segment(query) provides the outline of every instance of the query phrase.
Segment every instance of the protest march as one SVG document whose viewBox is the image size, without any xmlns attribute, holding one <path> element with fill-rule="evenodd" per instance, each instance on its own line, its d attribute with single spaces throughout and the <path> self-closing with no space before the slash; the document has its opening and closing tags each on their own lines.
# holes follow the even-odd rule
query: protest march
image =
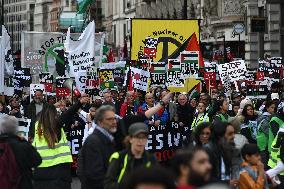
<svg viewBox="0 0 284 189">
<path fill-rule="evenodd" d="M 78 181 L 82 189 L 176 189 L 214 188 L 255 189 L 284 188 L 284 95 L 283 62 L 282 57 L 267 56 L 263 59 L 259 58 L 257 68 L 251 68 L 244 59 L 227 57 L 223 61 L 203 59 L 200 43 L 200 20 L 134 19 L 130 20 L 132 33 L 130 50 L 124 52 L 124 57 L 114 59 L 111 48 L 105 42 L 105 33 L 96 31 L 95 21 L 91 21 L 81 33 L 72 33 L 70 26 L 67 33 L 53 32 L 23 32 L 21 42 L 21 63 L 17 65 L 11 55 L 10 36 L 3 24 L 0 51 L 0 189 L 43 189 L 47 188 L 60 189 L 71 189 L 71 182 Z"/>
</svg>

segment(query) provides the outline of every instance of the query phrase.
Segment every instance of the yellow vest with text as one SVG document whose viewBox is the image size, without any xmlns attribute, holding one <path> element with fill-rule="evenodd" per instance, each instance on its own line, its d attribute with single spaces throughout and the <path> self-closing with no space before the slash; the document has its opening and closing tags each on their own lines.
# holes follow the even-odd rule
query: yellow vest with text
<svg viewBox="0 0 284 189">
<path fill-rule="evenodd" d="M 34 138 L 33 145 L 36 148 L 42 159 L 42 163 L 37 167 L 49 167 L 60 164 L 65 163 L 70 163 L 74 160 L 72 160 L 71 151 L 67 141 L 66 136 L 62 128 L 61 131 L 61 138 L 59 142 L 55 144 L 55 148 L 49 148 L 47 143 L 43 135 L 40 139 L 37 133 L 38 126 L 38 122 L 36 122 L 35 127 L 35 133 L 36 133 Z"/>
<path fill-rule="evenodd" d="M 278 133 L 272 143 L 271 147 L 271 151 L 269 157 L 268 165 L 271 169 L 272 168 L 276 167 L 277 163 L 280 162 L 281 162 L 280 155 L 280 147 L 275 147 L 275 145 L 278 139 Z M 284 174 L 284 172 L 281 172 L 283 173 L 279 174 L 283 176 Z M 284 129 L 282 129 L 283 130 L 284 132 Z"/>
</svg>

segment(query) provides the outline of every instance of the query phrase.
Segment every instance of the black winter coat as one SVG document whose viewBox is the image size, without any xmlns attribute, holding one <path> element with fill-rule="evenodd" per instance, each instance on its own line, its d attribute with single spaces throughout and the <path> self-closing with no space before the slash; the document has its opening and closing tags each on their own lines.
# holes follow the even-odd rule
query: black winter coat
<svg viewBox="0 0 284 189">
<path fill-rule="evenodd" d="M 29 131 L 29 136 L 30 138 L 34 138 L 35 125 L 37 118 L 38 115 L 36 113 L 36 108 L 35 101 L 33 101 L 28 105 L 27 110 L 25 113 L 25 117 L 30 118 L 28 119 L 32 119 L 31 120 Z M 46 103 L 47 102 L 43 102 L 43 107 Z"/>
<path fill-rule="evenodd" d="M 150 161 L 150 166 L 154 166 L 157 162 L 154 156 L 145 151 L 142 156 L 142 158 L 138 160 L 134 158 L 134 157 L 131 152 L 127 150 L 122 150 L 124 151 L 119 152 L 119 158 L 117 159 L 112 159 L 109 165 L 105 180 L 105 184 L 104 189 L 122 189 L 126 187 L 127 177 L 128 179 L 129 174 L 137 168 L 141 166 L 146 166 Z M 124 164 L 124 160 L 127 154 L 128 156 L 127 160 L 128 159 L 125 171 L 120 183 L 118 183 L 118 179 L 122 169 L 123 169 Z"/>
<path fill-rule="evenodd" d="M 80 177 L 82 189 L 104 189 L 104 181 L 106 172 L 107 172 L 109 160 L 110 156 L 115 152 L 114 143 L 110 139 L 97 129 L 95 129 L 93 133 L 87 138 L 81 150 L 79 158 L 79 169 L 82 170 Z"/>
<path fill-rule="evenodd" d="M 4 135 L 0 135 L 0 140 L 3 141 L 3 140 L 7 142 L 10 146 L 15 156 L 19 170 L 21 174 L 21 180 L 19 186 L 21 187 L 18 189 L 31 189 L 33 188 L 32 181 L 32 168 L 37 166 L 41 164 L 42 160 L 39 153 L 36 150 L 32 145 L 25 140 L 21 139 L 17 136 L 13 135 L 9 135 L 3 134 Z"/>
</svg>

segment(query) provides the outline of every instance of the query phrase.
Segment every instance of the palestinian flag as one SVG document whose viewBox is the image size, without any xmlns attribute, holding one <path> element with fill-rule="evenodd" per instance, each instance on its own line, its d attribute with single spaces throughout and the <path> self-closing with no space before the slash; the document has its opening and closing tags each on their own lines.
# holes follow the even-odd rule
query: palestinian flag
<svg viewBox="0 0 284 189">
<path fill-rule="evenodd" d="M 185 63 L 188 64 L 192 63 L 197 64 L 199 63 L 199 52 L 195 51 L 185 51 L 181 53 L 181 63 Z"/>
<path fill-rule="evenodd" d="M 168 71 L 180 71 L 181 67 L 180 64 L 180 60 L 178 59 L 169 59 L 168 62 Z"/>
<path fill-rule="evenodd" d="M 165 73 L 166 72 L 165 63 L 161 62 L 163 63 L 155 62 L 157 63 L 152 63 L 151 65 L 150 72 L 153 73 Z"/>
</svg>

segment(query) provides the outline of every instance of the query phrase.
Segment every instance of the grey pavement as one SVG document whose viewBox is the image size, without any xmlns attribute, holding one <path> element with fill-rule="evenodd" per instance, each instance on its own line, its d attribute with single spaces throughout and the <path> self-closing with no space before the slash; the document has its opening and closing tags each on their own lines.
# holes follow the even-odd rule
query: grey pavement
<svg viewBox="0 0 284 189">
<path fill-rule="evenodd" d="M 80 181 L 78 177 L 74 177 L 72 178 L 71 189 L 81 189 L 81 185 Z"/>
</svg>

